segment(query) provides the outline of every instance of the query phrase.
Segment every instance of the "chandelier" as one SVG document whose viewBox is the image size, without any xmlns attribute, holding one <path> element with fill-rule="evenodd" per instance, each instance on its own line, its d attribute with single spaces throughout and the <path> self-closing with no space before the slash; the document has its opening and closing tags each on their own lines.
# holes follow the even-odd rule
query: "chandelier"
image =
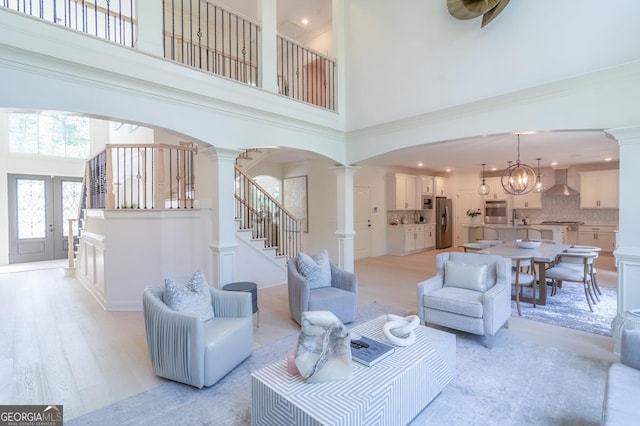
<svg viewBox="0 0 640 426">
<path fill-rule="evenodd" d="M 502 172 L 501 183 L 506 193 L 514 195 L 523 195 L 532 191 L 536 186 L 539 175 L 539 170 L 537 175 L 533 168 L 525 164 L 520 162 L 520 136 L 518 133 L 518 154 L 517 161 L 513 165 L 511 160 L 508 162 L 509 166 Z"/>
<path fill-rule="evenodd" d="M 485 177 L 485 162 L 481 165 L 483 166 L 482 171 L 482 184 L 478 187 L 478 191 L 477 191 L 479 195 L 488 195 L 490 192 L 490 187 L 486 184 Z"/>
</svg>

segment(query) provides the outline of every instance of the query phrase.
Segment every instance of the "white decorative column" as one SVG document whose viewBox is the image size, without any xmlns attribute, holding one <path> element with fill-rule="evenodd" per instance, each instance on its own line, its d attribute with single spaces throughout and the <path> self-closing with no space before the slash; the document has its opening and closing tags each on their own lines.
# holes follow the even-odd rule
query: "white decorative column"
<svg viewBox="0 0 640 426">
<path fill-rule="evenodd" d="M 278 94 L 277 65 L 277 0 L 258 0 L 258 12 L 261 29 L 260 52 L 260 63 L 261 87 L 266 90 Z"/>
<path fill-rule="evenodd" d="M 235 210 L 235 171 L 234 166 L 236 158 L 241 151 L 211 147 L 201 151 L 200 154 L 210 158 L 212 194 L 212 241 L 210 245 L 213 258 L 213 270 L 214 286 L 220 288 L 225 284 L 235 281 L 236 269 L 236 250 L 238 245 L 236 241 Z"/>
<path fill-rule="evenodd" d="M 624 312 L 640 308 L 640 220 L 638 216 L 640 209 L 640 199 L 638 195 L 638 184 L 640 177 L 640 126 L 633 126 L 624 128 L 610 129 L 605 132 L 618 140 L 620 161 L 619 176 L 619 231 L 614 253 L 616 260 L 617 268 L 618 302 L 617 315 L 612 324 L 612 330 L 615 343 L 616 353 L 619 348 L 620 339 L 622 330 L 628 322 L 622 315 Z"/>
<path fill-rule="evenodd" d="M 151 2 L 147 0 L 138 0 L 136 3 L 136 23 L 134 44 L 136 49 L 161 57 L 164 55 L 163 34 L 163 10 L 161 2 Z"/>
<path fill-rule="evenodd" d="M 354 272 L 354 239 L 355 235 L 354 224 L 354 202 L 353 177 L 360 167 L 352 166 L 337 166 L 331 168 L 337 174 L 337 226 L 336 235 L 338 239 L 338 267 L 350 272 Z"/>
</svg>

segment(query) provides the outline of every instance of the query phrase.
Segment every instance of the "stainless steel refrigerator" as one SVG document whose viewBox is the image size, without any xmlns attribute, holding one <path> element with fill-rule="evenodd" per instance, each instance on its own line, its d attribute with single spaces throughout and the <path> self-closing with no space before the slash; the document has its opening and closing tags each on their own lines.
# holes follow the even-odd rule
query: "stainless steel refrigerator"
<svg viewBox="0 0 640 426">
<path fill-rule="evenodd" d="M 452 246 L 453 234 L 453 219 L 452 200 L 445 197 L 436 197 L 435 213 L 436 215 L 436 249 L 444 249 Z"/>
</svg>

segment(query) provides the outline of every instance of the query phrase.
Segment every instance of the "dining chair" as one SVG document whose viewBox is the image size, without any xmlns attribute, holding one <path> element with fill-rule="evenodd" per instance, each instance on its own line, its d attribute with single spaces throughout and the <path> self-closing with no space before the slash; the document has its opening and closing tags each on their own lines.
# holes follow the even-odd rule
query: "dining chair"
<svg viewBox="0 0 640 426">
<path fill-rule="evenodd" d="M 499 234 L 497 229 L 491 227 L 483 226 L 478 227 L 474 228 L 474 236 L 476 240 L 499 240 Z"/>
<path fill-rule="evenodd" d="M 532 256 L 508 256 L 512 261 L 512 284 L 514 288 L 516 300 L 516 304 L 519 316 L 521 316 L 520 296 L 522 295 L 522 288 L 527 287 L 532 289 L 532 302 L 534 309 L 536 306 L 536 293 L 537 281 L 536 272 L 534 264 L 534 260 Z M 525 268 L 529 272 L 525 272 Z"/>
<path fill-rule="evenodd" d="M 490 247 L 492 245 L 488 243 L 484 243 L 474 242 L 472 243 L 466 243 L 462 245 L 463 248 L 465 253 L 472 253 L 477 252 Z"/>
<path fill-rule="evenodd" d="M 593 295 L 591 268 L 594 260 L 597 256 L 597 253 L 590 251 L 584 251 L 582 252 L 564 252 L 558 255 L 554 264 L 549 268 L 545 270 L 546 278 L 552 279 L 552 296 L 556 294 L 559 284 L 567 281 L 572 282 L 582 283 L 589 308 L 593 312 L 592 301 L 595 305 L 596 301 Z M 570 264 L 579 266 L 566 266 Z"/>
<path fill-rule="evenodd" d="M 588 250 L 586 251 L 591 251 L 597 254 L 593 261 L 591 265 L 591 271 L 593 288 L 594 288 L 596 292 L 596 296 L 599 299 L 598 295 L 603 295 L 597 283 L 597 277 L 596 279 L 597 269 L 595 265 L 596 261 L 599 255 L 602 250 L 602 248 L 596 246 L 584 245 L 572 245 L 566 252 L 578 252 Z M 572 265 L 569 264 L 565 266 Z"/>
<path fill-rule="evenodd" d="M 542 230 L 533 228 L 529 228 L 528 227 L 524 228 L 519 228 L 516 230 L 517 238 L 522 239 L 526 239 L 541 240 L 543 239 L 542 234 Z"/>
</svg>

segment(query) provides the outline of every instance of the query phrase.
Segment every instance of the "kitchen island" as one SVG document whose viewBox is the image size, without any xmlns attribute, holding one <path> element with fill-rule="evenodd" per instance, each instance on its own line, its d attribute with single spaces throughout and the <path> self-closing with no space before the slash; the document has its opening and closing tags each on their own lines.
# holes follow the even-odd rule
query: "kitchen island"
<svg viewBox="0 0 640 426">
<path fill-rule="evenodd" d="M 463 225 L 466 229 L 467 242 L 475 242 L 476 240 L 473 231 L 473 229 L 479 226 L 485 226 L 493 228 L 497 230 L 499 234 L 499 239 L 505 242 L 511 241 L 518 238 L 517 234 L 517 230 L 521 228 L 530 228 L 542 230 L 543 239 L 552 241 L 560 244 L 564 244 L 566 240 L 567 226 L 557 225 L 532 224 L 527 226 L 523 225 L 497 224 L 477 225 Z"/>
</svg>

